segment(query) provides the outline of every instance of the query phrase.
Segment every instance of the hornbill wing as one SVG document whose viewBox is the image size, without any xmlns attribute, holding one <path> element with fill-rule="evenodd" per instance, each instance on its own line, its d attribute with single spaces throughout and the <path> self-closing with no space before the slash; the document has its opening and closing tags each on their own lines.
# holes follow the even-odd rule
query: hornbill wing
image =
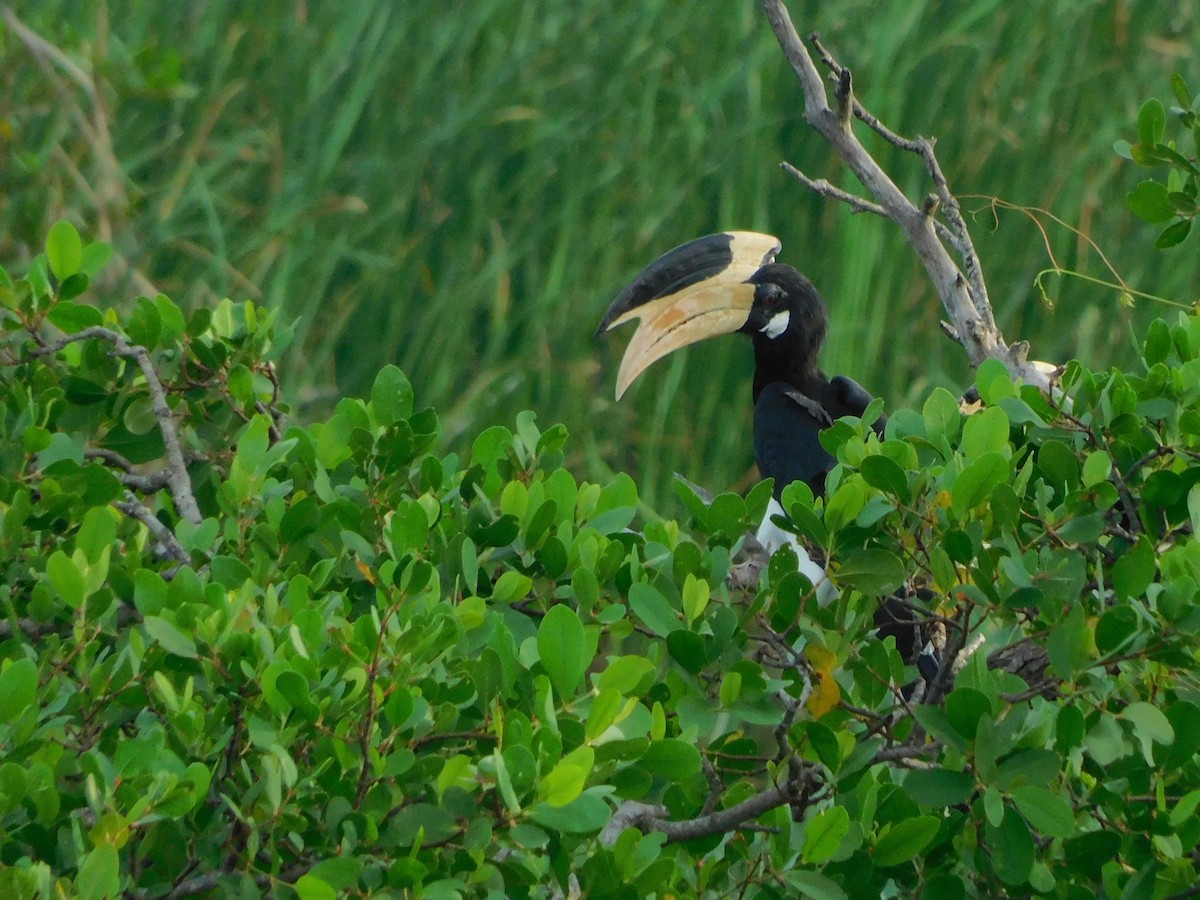
<svg viewBox="0 0 1200 900">
<path fill-rule="evenodd" d="M 724 232 L 690 241 L 662 256 L 641 273 L 612 303 L 597 328 L 598 335 L 634 318 L 641 321 L 625 352 L 617 378 L 616 396 L 619 400 L 634 379 L 650 364 L 677 349 L 715 335 L 736 331 L 745 323 L 754 299 L 754 285 L 746 283 L 760 267 L 773 261 L 781 246 L 776 237 L 752 232 Z"/>
<path fill-rule="evenodd" d="M 845 415 L 862 416 L 868 406 L 875 398 L 862 386 L 848 376 L 836 375 L 830 381 L 832 400 L 830 404 L 834 419 Z M 872 426 L 878 435 L 882 437 L 887 421 L 886 416 L 881 416 Z"/>
<path fill-rule="evenodd" d="M 760 393 L 754 412 L 754 450 L 761 476 L 774 478 L 774 496 L 777 501 L 786 486 L 797 480 L 807 483 L 815 496 L 823 495 L 825 477 L 836 462 L 819 441 L 819 431 L 832 425 L 833 419 L 824 407 L 782 382 L 771 382 Z"/>
</svg>

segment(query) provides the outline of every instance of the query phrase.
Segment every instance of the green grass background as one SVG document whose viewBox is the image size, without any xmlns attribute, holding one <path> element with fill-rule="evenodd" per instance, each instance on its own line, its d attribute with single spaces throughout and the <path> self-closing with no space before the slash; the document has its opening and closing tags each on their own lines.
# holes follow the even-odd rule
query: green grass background
<svg viewBox="0 0 1200 900">
<path fill-rule="evenodd" d="M 961 350 L 940 334 L 938 299 L 894 226 L 813 196 L 778 169 L 782 159 L 851 189 L 858 187 L 801 119 L 801 95 L 755 0 L 420 0 L 79 3 L 45 0 L 4 6 L 0 30 L 0 257 L 12 264 L 38 250 L 50 223 L 63 215 L 116 247 L 118 264 L 102 289 L 105 303 L 158 289 L 189 305 L 229 296 L 279 307 L 300 326 L 282 373 L 292 407 L 302 418 L 322 413 L 341 393 L 365 393 L 380 365 L 395 361 L 443 418 L 448 448 L 465 450 L 473 433 L 527 408 L 570 427 L 572 467 L 592 478 L 627 469 L 649 503 L 667 506 L 673 470 L 716 490 L 749 483 L 749 346 L 731 337 L 654 366 L 619 406 L 612 399 L 615 370 L 627 334 L 594 343 L 592 328 L 623 283 L 661 252 L 697 235 L 732 227 L 770 231 L 784 240 L 782 259 L 808 272 L 830 301 L 834 327 L 824 358 L 826 371 L 849 373 L 895 406 L 918 403 L 935 384 L 958 388 L 970 380 Z M 1113 140 L 1133 137 L 1137 108 L 1150 95 L 1169 101 L 1168 76 L 1178 70 L 1200 91 L 1198 4 L 1062 0 L 1042 2 L 790 2 L 800 32 L 815 30 L 855 75 L 856 90 L 866 106 L 901 133 L 934 135 L 953 190 L 1050 210 L 1097 241 L 1131 285 L 1184 302 L 1200 295 L 1197 235 L 1167 254 L 1152 249 L 1157 230 L 1132 219 L 1123 198 L 1145 174 L 1112 153 Z M 1033 278 L 1050 263 L 1035 225 L 1018 212 L 991 214 L 986 200 L 967 200 L 999 322 L 1009 339 L 1029 339 L 1036 358 L 1123 365 L 1144 322 L 1171 309 L 1148 300 L 1126 310 L 1114 291 L 1072 278 L 1049 278 L 1052 306 L 1041 299 Z M 1074 233 L 1052 227 L 1052 246 L 1060 264 L 1100 277 L 1104 269 Z M 929 190 L 921 166 L 871 138 L 869 144 L 912 197 Z"/>
</svg>

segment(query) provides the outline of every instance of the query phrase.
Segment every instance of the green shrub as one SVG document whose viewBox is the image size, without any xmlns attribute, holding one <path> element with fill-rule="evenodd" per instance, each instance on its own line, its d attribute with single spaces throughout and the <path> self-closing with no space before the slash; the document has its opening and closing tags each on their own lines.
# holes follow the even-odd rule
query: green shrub
<svg viewBox="0 0 1200 900">
<path fill-rule="evenodd" d="M 822 502 L 793 486 L 784 501 L 796 529 L 828 552 L 839 600 L 822 608 L 784 550 L 757 576 L 743 567 L 742 535 L 764 510 L 770 485 L 705 501 L 681 483 L 688 523 L 643 517 L 631 478 L 581 484 L 562 465 L 565 428 L 540 429 L 532 413 L 479 433 L 466 460 L 439 453 L 437 414 L 421 407 L 399 369 L 384 368 L 367 400 L 343 398 L 325 423 L 288 422 L 272 367 L 290 332 L 261 308 L 225 302 L 185 318 L 166 296 L 138 298 L 126 315 L 77 301 L 106 254 L 61 224 L 21 280 L 0 279 L 0 601 L 0 896 L 177 897 L 196 895 L 565 896 L 949 897 L 1014 895 L 1159 897 L 1189 890 L 1197 879 L 1200 721 L 1197 687 L 1200 471 L 1200 317 L 1152 324 L 1138 374 L 1066 368 L 1054 403 L 987 363 L 977 377 L 985 410 L 965 417 L 951 393 L 934 391 L 919 410 L 892 411 L 886 441 L 845 419 L 826 434 L 841 463 Z M 905 700 L 916 671 L 870 628 L 877 600 L 903 588 L 924 590 L 945 658 L 985 637 L 985 647 Z M 603 830 L 617 811 L 638 828 Z"/>
</svg>

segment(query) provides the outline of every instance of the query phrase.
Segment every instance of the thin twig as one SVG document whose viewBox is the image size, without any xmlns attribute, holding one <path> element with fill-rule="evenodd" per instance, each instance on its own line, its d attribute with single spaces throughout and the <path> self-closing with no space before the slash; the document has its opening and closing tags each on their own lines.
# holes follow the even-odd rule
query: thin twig
<svg viewBox="0 0 1200 900">
<path fill-rule="evenodd" d="M 825 179 L 812 179 L 793 165 L 785 161 L 780 164 L 782 169 L 811 190 L 821 195 L 835 199 L 850 206 L 854 212 L 869 213 L 885 218 L 889 217 L 885 209 L 881 206 L 864 199 L 835 186 Z"/>
</svg>

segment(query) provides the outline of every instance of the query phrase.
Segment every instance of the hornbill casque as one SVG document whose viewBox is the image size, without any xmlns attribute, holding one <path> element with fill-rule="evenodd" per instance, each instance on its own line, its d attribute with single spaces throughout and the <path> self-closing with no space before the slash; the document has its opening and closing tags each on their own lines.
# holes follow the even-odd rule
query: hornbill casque
<svg viewBox="0 0 1200 900">
<path fill-rule="evenodd" d="M 641 320 L 624 354 L 617 377 L 617 400 L 649 365 L 676 350 L 712 336 L 737 332 L 750 336 L 756 357 L 753 384 L 755 457 L 762 477 L 774 479 L 774 497 L 757 537 L 770 552 L 790 542 L 799 556 L 802 570 L 816 588 L 819 603 L 834 593 L 825 572 L 791 536 L 771 522 L 784 512 L 779 502 L 784 487 L 797 480 L 806 482 L 816 496 L 823 496 L 826 476 L 837 462 L 820 443 L 818 434 L 842 416 L 862 416 L 873 398 L 860 384 L 845 376 L 826 377 L 817 360 L 829 327 L 826 304 L 810 280 L 792 267 L 774 262 L 782 244 L 773 236 L 753 232 L 731 231 L 698 238 L 673 249 L 650 265 L 611 304 L 597 329 L 597 336 L 634 318 Z M 936 672 L 938 663 L 928 643 L 920 655 L 921 639 L 911 612 L 903 601 L 894 598 L 881 606 L 874 619 L 881 636 L 893 635 L 904 660 L 917 663 L 926 678 Z M 881 418 L 873 426 L 882 437 L 885 421 Z"/>
</svg>

